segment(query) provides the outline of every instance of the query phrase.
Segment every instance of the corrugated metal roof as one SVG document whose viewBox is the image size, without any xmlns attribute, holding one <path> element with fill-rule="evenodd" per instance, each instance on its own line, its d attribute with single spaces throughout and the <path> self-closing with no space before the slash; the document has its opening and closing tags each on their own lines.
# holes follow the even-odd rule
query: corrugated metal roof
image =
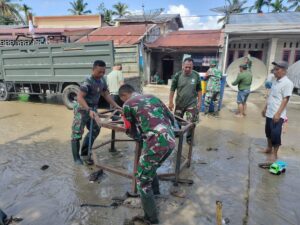
<svg viewBox="0 0 300 225">
<path fill-rule="evenodd" d="M 62 33 L 72 31 L 80 31 L 89 30 L 93 30 L 93 28 L 35 28 L 34 30 L 36 34 L 47 34 L 58 33 Z M 11 28 L 8 28 L 4 29 L 0 29 L 0 35 L 3 34 L 7 34 L 24 33 L 29 33 L 29 29 L 27 28 L 15 28 L 17 29 Z"/>
<path fill-rule="evenodd" d="M 295 24 L 300 23 L 300 12 L 285 12 L 283 13 L 256 13 L 238 14 L 234 14 L 230 15 L 229 19 L 228 24 L 253 24 L 257 25 L 262 24 Z"/>
<path fill-rule="evenodd" d="M 142 15 L 130 15 L 123 17 L 115 19 L 115 21 L 130 23 L 145 23 L 145 19 L 146 20 L 149 22 L 156 23 L 156 24 L 163 23 L 170 21 L 173 19 L 176 19 L 179 26 L 179 28 L 183 28 L 183 24 L 181 19 L 180 14 L 160 14 L 160 15 L 153 17 L 155 18 L 148 19 Z"/>
<path fill-rule="evenodd" d="M 164 48 L 197 47 L 215 47 L 222 46 L 223 44 L 223 32 L 220 30 L 183 30 L 181 31 L 177 31 L 168 33 L 167 36 L 158 38 L 154 43 L 148 44 L 147 45 L 148 47 L 153 48 Z"/>
<path fill-rule="evenodd" d="M 77 41 L 78 42 L 89 42 L 102 41 L 106 41 L 113 40 L 115 46 L 130 45 L 136 44 L 140 42 L 140 41 L 144 36 L 146 32 L 147 28 L 148 30 L 155 26 L 156 25 L 148 25 L 146 30 L 146 25 L 142 24 L 144 25 L 130 25 L 114 27 L 105 27 L 99 28 L 92 32 L 86 37 L 84 37 Z"/>
</svg>

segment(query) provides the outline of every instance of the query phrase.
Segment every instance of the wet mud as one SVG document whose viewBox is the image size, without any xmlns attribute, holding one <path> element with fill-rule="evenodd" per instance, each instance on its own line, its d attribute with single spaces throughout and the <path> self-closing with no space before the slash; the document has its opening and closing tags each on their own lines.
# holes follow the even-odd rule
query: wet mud
<svg viewBox="0 0 300 225">
<path fill-rule="evenodd" d="M 206 225 L 215 224 L 215 201 L 223 201 L 223 217 L 228 219 L 229 224 L 265 224 L 300 224 L 300 196 L 299 192 L 300 180 L 300 144 L 299 140 L 300 124 L 299 116 L 300 104 L 300 96 L 293 96 L 288 111 L 289 122 L 287 132 L 283 136 L 283 145 L 279 152 L 279 158 L 288 163 L 287 172 L 279 176 L 272 175 L 267 170 L 257 167 L 258 163 L 266 161 L 266 156 L 258 151 L 266 146 L 264 135 L 264 119 L 259 115 L 265 99 L 260 92 L 252 93 L 249 98 L 247 118 L 235 118 L 232 112 L 236 107 L 235 101 L 236 93 L 230 90 L 226 90 L 223 107 L 219 118 L 201 116 L 200 124 L 196 127 L 192 166 L 181 173 L 180 178 L 194 180 L 193 185 L 180 185 L 176 193 L 184 193 L 184 197 L 178 197 L 171 194 L 174 188 L 170 181 L 160 181 L 162 195 L 156 200 L 159 208 L 161 224 L 201 224 Z M 0 208 L 8 215 L 24 218 L 19 224 L 24 225 L 51 225 L 55 224 L 82 225 L 100 224 L 107 225 L 121 225 L 125 219 L 142 213 L 140 206 L 133 201 L 138 207 L 123 205 L 116 207 L 80 207 L 84 205 L 111 205 L 113 196 L 123 196 L 131 187 L 131 181 L 105 171 L 93 182 L 89 181 L 90 175 L 99 170 L 93 167 L 77 166 L 73 163 L 70 148 L 70 137 L 72 118 L 72 111 L 68 110 L 55 98 L 38 101 L 20 102 L 16 101 L 0 102 Z M 115 155 L 109 153 L 109 145 L 96 150 L 98 160 L 102 163 L 130 171 L 133 169 L 134 142 L 119 142 L 115 147 L 122 153 Z M 160 97 L 165 101 L 168 96 L 168 87 L 151 86 L 143 90 L 149 93 L 160 93 Z M 176 150 L 159 171 L 161 173 L 173 171 Z M 110 138 L 110 130 L 103 129 L 95 144 L 102 143 Z M 117 137 L 126 138 L 124 134 L 117 133 Z M 183 153 L 187 155 L 187 145 Z"/>
</svg>

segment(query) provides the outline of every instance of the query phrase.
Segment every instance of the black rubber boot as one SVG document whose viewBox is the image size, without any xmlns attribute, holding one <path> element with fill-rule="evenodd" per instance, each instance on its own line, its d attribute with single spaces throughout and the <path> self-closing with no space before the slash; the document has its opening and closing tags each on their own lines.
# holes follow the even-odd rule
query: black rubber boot
<svg viewBox="0 0 300 225">
<path fill-rule="evenodd" d="M 204 115 L 208 115 L 209 113 L 209 107 L 205 107 L 204 114 Z"/>
<path fill-rule="evenodd" d="M 7 220 L 7 216 L 0 208 L 0 225 L 6 225 L 7 223 L 6 224 Z"/>
<path fill-rule="evenodd" d="M 147 221 L 151 222 L 151 224 L 157 224 L 159 223 L 157 210 L 156 205 L 154 200 L 154 196 L 152 192 L 148 192 L 150 193 L 141 194 L 141 201 L 143 208 L 145 214 L 144 217 Z"/>
<path fill-rule="evenodd" d="M 81 150 L 81 154 L 83 162 L 87 165 L 93 165 L 94 163 L 94 162 L 90 157 L 89 159 L 88 154 L 89 138 L 89 132 L 85 137 L 83 141 L 83 144 Z M 93 141 L 92 139 L 92 143 L 93 145 Z"/>
<path fill-rule="evenodd" d="M 75 163 L 79 165 L 82 165 L 83 163 L 79 155 L 80 145 L 80 144 L 79 140 L 72 140 L 71 143 L 73 158 Z"/>
<path fill-rule="evenodd" d="M 89 137 L 89 134 L 87 134 L 84 138 L 82 144 L 81 150 L 81 154 L 79 155 L 83 156 L 87 156 L 88 154 Z"/>
<path fill-rule="evenodd" d="M 160 195 L 159 180 L 157 174 L 153 179 L 152 186 L 153 194 L 156 195 Z"/>
</svg>

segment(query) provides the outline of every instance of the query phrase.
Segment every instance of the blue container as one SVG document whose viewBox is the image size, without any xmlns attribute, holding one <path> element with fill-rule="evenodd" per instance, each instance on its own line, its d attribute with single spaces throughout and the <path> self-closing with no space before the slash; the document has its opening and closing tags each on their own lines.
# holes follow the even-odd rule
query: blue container
<svg viewBox="0 0 300 225">
<path fill-rule="evenodd" d="M 228 76 L 222 76 L 221 83 L 220 95 L 219 104 L 218 110 L 220 111 L 221 110 L 223 98 L 225 86 L 226 84 L 226 77 Z M 204 98 L 205 100 L 205 94 L 203 94 L 202 97 L 202 102 L 200 111 L 203 112 L 205 111 Z M 210 105 L 209 111 L 212 112 L 214 111 L 214 105 L 212 101 Z M 201 76 L 201 80 L 204 81 L 204 80 Z"/>
</svg>

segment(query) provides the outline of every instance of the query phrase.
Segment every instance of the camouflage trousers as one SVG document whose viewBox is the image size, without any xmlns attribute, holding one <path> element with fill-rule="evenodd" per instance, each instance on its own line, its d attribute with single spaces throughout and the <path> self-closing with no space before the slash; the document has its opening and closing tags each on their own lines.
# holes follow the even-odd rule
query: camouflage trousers
<svg viewBox="0 0 300 225">
<path fill-rule="evenodd" d="M 89 140 L 90 130 L 90 126 L 91 120 L 89 114 L 86 110 L 83 110 L 80 108 L 78 103 L 76 103 L 74 107 L 74 118 L 72 126 L 72 132 L 71 136 L 72 140 L 81 140 L 84 132 L 84 127 L 86 127 L 89 131 L 86 135 L 83 142 L 82 150 L 81 155 L 87 155 L 88 144 Z M 92 130 L 92 143 L 91 141 L 92 145 L 100 132 L 100 127 L 96 124 L 95 120 L 93 123 Z"/>
<path fill-rule="evenodd" d="M 185 108 L 181 108 L 177 106 L 176 105 L 175 111 L 175 115 L 180 117 L 183 118 L 185 114 L 186 116 L 186 120 L 193 123 L 198 123 L 199 121 L 199 111 L 196 104 L 195 104 Z M 192 137 L 192 135 L 191 131 L 188 131 L 187 134 L 187 141 L 190 141 Z"/>
<path fill-rule="evenodd" d="M 220 92 L 214 91 L 207 91 L 205 95 L 204 106 L 205 104 L 205 112 L 208 112 L 210 107 L 211 102 L 213 101 L 214 108 L 214 112 L 217 112 L 218 110 L 219 103 L 220 97 Z"/>
<path fill-rule="evenodd" d="M 137 173 L 135 174 L 137 179 L 137 188 L 141 195 L 148 193 L 152 191 L 152 184 L 153 180 L 156 175 L 156 171 L 161 165 L 169 156 L 172 152 L 175 147 L 175 136 L 173 131 L 168 131 L 170 132 L 158 133 L 154 134 L 143 139 L 143 147 L 142 145 L 143 151 L 140 157 L 139 162 L 137 166 Z"/>
</svg>

